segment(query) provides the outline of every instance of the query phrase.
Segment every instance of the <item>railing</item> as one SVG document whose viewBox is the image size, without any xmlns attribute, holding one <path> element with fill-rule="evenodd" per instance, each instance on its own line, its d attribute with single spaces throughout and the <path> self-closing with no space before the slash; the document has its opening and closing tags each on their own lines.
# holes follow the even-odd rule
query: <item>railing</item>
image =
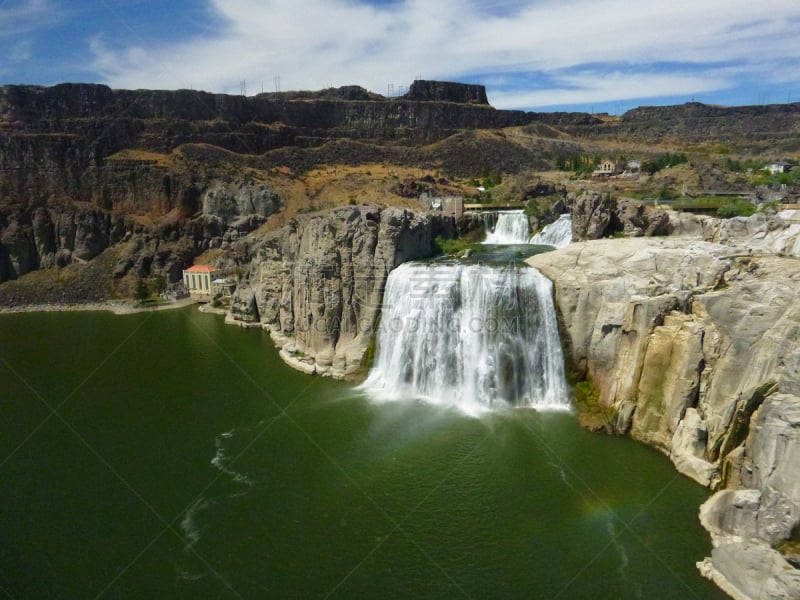
<svg viewBox="0 0 800 600">
<path fill-rule="evenodd" d="M 472 212 L 487 211 L 510 210 L 519 210 L 524 209 L 525 204 L 521 202 L 497 202 L 495 203 L 484 203 L 464 204 L 463 208 L 465 212 L 469 211 Z"/>
</svg>

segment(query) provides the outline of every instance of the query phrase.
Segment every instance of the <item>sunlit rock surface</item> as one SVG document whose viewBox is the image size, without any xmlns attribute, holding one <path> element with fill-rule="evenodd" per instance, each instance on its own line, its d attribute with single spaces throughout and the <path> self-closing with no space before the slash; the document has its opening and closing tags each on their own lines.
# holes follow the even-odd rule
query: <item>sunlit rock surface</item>
<svg viewBox="0 0 800 600">
<path fill-rule="evenodd" d="M 679 237 L 606 240 L 577 243 L 556 252 L 533 256 L 527 261 L 553 280 L 566 351 L 574 368 L 597 387 L 601 405 L 608 408 L 614 427 L 667 453 L 680 472 L 719 491 L 704 505 L 702 519 L 717 547 L 700 569 L 736 598 L 799 598 L 798 571 L 774 548 L 795 536 L 800 520 L 800 346 L 800 263 L 787 255 L 795 247 L 787 227 L 771 225 L 765 217 L 724 221 L 676 215 L 673 220 L 685 235 Z"/>
</svg>

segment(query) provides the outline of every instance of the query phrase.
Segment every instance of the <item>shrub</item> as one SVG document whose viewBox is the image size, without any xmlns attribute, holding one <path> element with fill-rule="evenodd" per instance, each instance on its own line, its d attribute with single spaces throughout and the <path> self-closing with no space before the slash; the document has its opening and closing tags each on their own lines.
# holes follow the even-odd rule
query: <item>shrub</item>
<svg viewBox="0 0 800 600">
<path fill-rule="evenodd" d="M 677 199 L 679 196 L 677 192 L 674 189 L 667 186 L 661 188 L 658 194 L 658 198 L 662 200 L 668 200 Z"/>
<path fill-rule="evenodd" d="M 756 207 L 749 201 L 743 198 L 732 198 L 724 201 L 717 211 L 717 216 L 721 218 L 729 218 L 739 216 L 752 216 L 756 211 Z"/>
<path fill-rule="evenodd" d="M 656 159 L 642 162 L 641 171 L 645 172 L 651 175 L 660 170 L 688 162 L 687 156 L 684 153 L 676 154 L 667 153 Z"/>
<path fill-rule="evenodd" d="M 441 253 L 450 256 L 456 255 L 467 249 L 476 250 L 480 249 L 480 244 L 468 241 L 462 238 L 456 239 L 448 239 L 440 236 L 435 238 L 434 243 Z"/>
</svg>

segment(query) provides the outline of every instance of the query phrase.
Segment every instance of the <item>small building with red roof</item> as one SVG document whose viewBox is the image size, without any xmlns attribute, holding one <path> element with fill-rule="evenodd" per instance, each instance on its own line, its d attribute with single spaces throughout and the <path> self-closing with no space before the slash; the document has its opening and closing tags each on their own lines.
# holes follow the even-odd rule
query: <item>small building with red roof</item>
<svg viewBox="0 0 800 600">
<path fill-rule="evenodd" d="M 218 269 L 207 265 L 195 265 L 183 271 L 183 280 L 185 288 L 192 296 L 198 296 L 211 297 L 213 293 L 213 284 L 212 286 L 213 275 Z"/>
</svg>

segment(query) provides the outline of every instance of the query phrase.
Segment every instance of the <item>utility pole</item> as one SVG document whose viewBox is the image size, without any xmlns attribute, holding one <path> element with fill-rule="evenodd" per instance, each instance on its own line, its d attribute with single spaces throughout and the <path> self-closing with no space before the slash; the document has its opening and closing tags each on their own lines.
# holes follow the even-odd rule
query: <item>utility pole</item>
<svg viewBox="0 0 800 600">
<path fill-rule="evenodd" d="M 246 80 L 241 80 L 240 83 L 240 93 L 242 96 L 246 96 Z"/>
<path fill-rule="evenodd" d="M 275 90 L 276 92 L 280 92 L 280 76 L 275 76 L 274 79 Z"/>
</svg>

